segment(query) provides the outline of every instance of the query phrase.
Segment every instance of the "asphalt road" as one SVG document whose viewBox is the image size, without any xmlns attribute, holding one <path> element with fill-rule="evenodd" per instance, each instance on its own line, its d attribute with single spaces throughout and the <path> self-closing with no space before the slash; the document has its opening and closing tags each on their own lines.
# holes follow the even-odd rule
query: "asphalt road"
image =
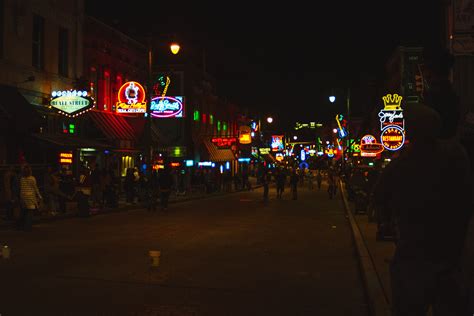
<svg viewBox="0 0 474 316">
<path fill-rule="evenodd" d="M 36 225 L 32 232 L 0 231 L 0 244 L 9 244 L 12 258 L 0 260 L 0 315 L 223 315 L 369 315 L 349 224 L 339 194 L 335 200 L 329 200 L 325 191 L 300 189 L 298 201 L 291 200 L 289 190 L 285 191 L 282 201 L 275 199 L 275 189 L 270 190 L 271 201 L 266 205 L 262 202 L 262 188 L 256 190 L 200 200 L 171 204 L 168 214 L 136 210 L 84 218 L 70 219 Z M 148 254 L 149 250 L 161 250 L 160 267 L 152 267 Z"/>
</svg>

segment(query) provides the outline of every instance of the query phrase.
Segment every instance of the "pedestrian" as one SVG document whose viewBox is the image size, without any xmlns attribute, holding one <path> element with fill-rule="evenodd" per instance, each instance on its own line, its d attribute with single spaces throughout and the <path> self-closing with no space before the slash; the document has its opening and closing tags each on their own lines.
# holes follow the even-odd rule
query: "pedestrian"
<svg viewBox="0 0 474 316">
<path fill-rule="evenodd" d="M 297 172 L 294 168 L 290 176 L 290 184 L 292 192 L 292 199 L 295 200 L 297 199 L 297 186 L 299 181 L 299 177 L 300 177 Z"/>
<path fill-rule="evenodd" d="M 170 171 L 168 167 L 166 165 L 165 168 L 160 170 L 158 181 L 159 183 L 160 198 L 161 208 L 164 212 L 168 209 L 169 197 L 170 196 L 173 183 L 173 179 Z"/>
<path fill-rule="evenodd" d="M 266 205 L 268 202 L 269 186 L 271 179 L 271 174 L 267 171 L 269 170 L 265 170 L 262 175 L 260 181 L 262 183 L 263 187 L 263 200 Z"/>
<path fill-rule="evenodd" d="M 472 315 L 467 310 L 467 295 L 463 282 L 464 278 L 461 263 L 466 237 L 467 228 L 472 212 L 472 183 L 469 177 L 470 166 L 466 151 L 455 139 L 448 140 L 439 138 L 442 122 L 438 113 L 428 106 L 412 104 L 404 111 L 406 134 L 409 140 L 399 157 L 386 166 L 380 175 L 374 190 L 374 201 L 384 220 L 394 228 L 395 251 L 390 264 L 390 270 L 393 316 L 426 315 L 430 305 L 433 315 Z"/>
<path fill-rule="evenodd" d="M 336 177 L 334 170 L 329 170 L 328 173 L 328 179 L 327 177 L 328 183 L 328 191 L 329 197 L 331 200 L 335 196 L 337 192 Z"/>
<path fill-rule="evenodd" d="M 277 198 L 280 199 L 282 198 L 282 194 L 284 191 L 286 179 L 286 175 L 284 170 L 280 169 L 277 169 L 277 171 L 275 177 L 276 184 Z"/>
<path fill-rule="evenodd" d="M 308 187 L 311 191 L 314 187 L 313 180 L 313 174 L 311 170 L 308 170 L 307 179 L 308 177 Z"/>
<path fill-rule="evenodd" d="M 316 178 L 318 189 L 319 191 L 321 188 L 322 180 L 322 176 L 321 171 L 320 169 L 317 173 Z"/>
<path fill-rule="evenodd" d="M 134 169 L 132 168 L 127 168 L 125 177 L 124 182 L 124 188 L 126 196 L 126 202 L 129 204 L 133 204 L 135 199 L 135 186 L 134 173 Z"/>
<path fill-rule="evenodd" d="M 5 217 L 4 215 L 5 220 L 10 221 L 14 219 L 14 207 L 17 200 L 18 199 L 15 188 L 17 186 L 16 181 L 17 183 L 16 174 L 13 166 L 10 166 L 5 172 L 3 177 L 4 193 L 5 213 Z"/>
<path fill-rule="evenodd" d="M 156 171 L 157 170 L 152 170 L 151 177 L 150 175 L 150 180 L 146 183 L 148 184 L 147 193 L 147 207 L 148 211 L 156 211 L 157 209 L 157 204 L 159 196 L 159 188 L 158 175 Z"/>
<path fill-rule="evenodd" d="M 42 197 L 38 188 L 36 178 L 32 175 L 32 171 L 30 165 L 24 165 L 22 171 L 22 175 L 20 179 L 20 216 L 17 225 L 18 229 L 26 231 L 32 231 L 33 218 L 34 212 L 38 211 L 41 203 Z"/>
</svg>

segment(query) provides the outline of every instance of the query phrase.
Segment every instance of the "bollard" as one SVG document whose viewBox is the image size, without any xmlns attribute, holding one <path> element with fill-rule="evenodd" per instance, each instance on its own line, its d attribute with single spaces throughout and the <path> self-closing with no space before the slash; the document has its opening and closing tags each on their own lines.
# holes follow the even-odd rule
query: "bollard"
<svg viewBox="0 0 474 316">
<path fill-rule="evenodd" d="M 160 263 L 160 258 L 161 252 L 156 250 L 150 250 L 149 253 L 149 255 L 151 259 L 151 266 L 154 267 L 158 267 Z"/>
<path fill-rule="evenodd" d="M 2 247 L 2 257 L 5 259 L 9 259 L 10 257 L 10 248 L 6 245 Z"/>
</svg>

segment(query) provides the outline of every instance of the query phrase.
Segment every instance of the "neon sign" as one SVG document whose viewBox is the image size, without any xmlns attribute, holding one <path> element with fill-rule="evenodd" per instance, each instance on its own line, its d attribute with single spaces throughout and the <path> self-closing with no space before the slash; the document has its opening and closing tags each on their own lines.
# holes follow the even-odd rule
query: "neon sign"
<svg viewBox="0 0 474 316">
<path fill-rule="evenodd" d="M 129 81 L 122 85 L 118 93 L 118 101 L 116 105 L 116 113 L 145 113 L 146 111 L 145 91 L 141 84 L 137 82 L 133 81 Z"/>
<path fill-rule="evenodd" d="M 284 135 L 272 135 L 272 141 L 271 145 L 272 151 L 280 151 L 284 150 L 284 146 L 283 139 Z"/>
<path fill-rule="evenodd" d="M 372 135 L 366 135 L 361 138 L 360 148 L 361 156 L 366 157 L 374 157 L 381 153 L 384 149 L 384 148 L 381 143 L 377 143 L 376 138 Z"/>
<path fill-rule="evenodd" d="M 159 96 L 161 97 L 156 97 L 151 100 L 150 108 L 150 112 L 152 117 L 160 118 L 164 118 L 175 117 L 179 118 L 183 117 L 183 112 L 184 108 L 183 101 L 183 97 L 181 96 L 169 97 L 171 96 Z"/>
<path fill-rule="evenodd" d="M 385 149 L 393 151 L 400 149 L 403 145 L 405 141 L 404 122 L 403 111 L 401 107 L 401 104 L 403 97 L 396 94 L 388 94 L 382 97 L 384 104 L 384 109 L 379 112 L 379 118 L 381 126 L 381 143 Z"/>
<path fill-rule="evenodd" d="M 240 136 L 239 137 L 239 142 L 242 144 L 249 144 L 252 142 L 251 137 L 251 128 L 248 126 L 243 125 L 239 127 Z"/>
<path fill-rule="evenodd" d="M 347 131 L 345 127 L 346 125 L 346 120 L 344 120 L 342 115 L 336 115 L 335 119 L 339 127 L 338 132 L 339 138 L 341 138 L 341 139 L 347 136 Z M 342 121 L 342 126 L 341 124 Z"/>
<path fill-rule="evenodd" d="M 400 127 L 396 125 L 391 125 L 393 126 L 389 126 L 382 131 L 381 136 L 381 141 L 384 148 L 388 150 L 394 151 L 400 149 L 403 145 L 405 141 L 405 135 L 404 130 Z"/>
<path fill-rule="evenodd" d="M 262 155 L 266 155 L 270 153 L 270 148 L 259 148 L 259 153 Z"/>
<path fill-rule="evenodd" d="M 219 148 L 225 149 L 226 148 L 231 148 L 231 146 L 235 145 L 237 141 L 237 138 L 233 137 L 216 137 L 211 139 L 211 142 Z"/>
<path fill-rule="evenodd" d="M 67 90 L 69 91 L 52 91 L 51 95 L 50 106 L 58 110 L 58 113 L 62 114 L 69 117 L 74 117 L 82 114 L 92 109 L 94 102 L 92 98 L 88 97 L 87 91 Z"/>
<path fill-rule="evenodd" d="M 60 153 L 59 154 L 59 163 L 62 164 L 72 164 L 73 154 L 69 152 L 62 152 Z"/>
</svg>

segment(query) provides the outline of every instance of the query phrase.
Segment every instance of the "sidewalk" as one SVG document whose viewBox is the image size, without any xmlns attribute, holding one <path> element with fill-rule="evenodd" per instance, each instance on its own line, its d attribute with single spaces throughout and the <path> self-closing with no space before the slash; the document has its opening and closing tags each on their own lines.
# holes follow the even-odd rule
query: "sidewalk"
<svg viewBox="0 0 474 316">
<path fill-rule="evenodd" d="M 387 316 L 391 315 L 390 306 L 391 291 L 390 290 L 390 284 L 389 263 L 396 247 L 392 241 L 376 241 L 377 224 L 368 221 L 368 215 L 354 215 L 354 203 L 348 200 L 344 184 L 340 182 L 343 201 L 352 228 L 354 240 L 357 250 L 360 264 L 369 302 L 369 306 L 371 311 L 371 316 Z"/>
<path fill-rule="evenodd" d="M 210 193 L 202 192 L 189 192 L 185 195 L 177 195 L 173 192 L 170 196 L 169 200 L 169 204 L 189 201 L 236 193 L 245 191 L 239 190 L 235 191 L 232 187 L 232 191 L 228 192 L 223 191 Z M 146 206 L 143 202 L 139 202 L 132 204 L 125 202 L 125 197 L 120 195 L 117 209 L 108 207 L 101 209 L 95 209 L 91 207 L 90 212 L 90 216 L 102 215 L 125 211 L 146 208 Z M 48 215 L 34 216 L 34 223 L 50 222 L 53 221 L 79 217 L 78 210 L 74 208 L 64 213 L 55 215 L 55 216 L 48 214 Z M 14 229 L 15 222 L 0 220 L 0 230 L 10 229 Z M 256 184 L 256 178 L 250 177 L 249 179 L 254 190 L 262 186 Z M 159 206 L 159 199 L 158 204 Z"/>
</svg>

